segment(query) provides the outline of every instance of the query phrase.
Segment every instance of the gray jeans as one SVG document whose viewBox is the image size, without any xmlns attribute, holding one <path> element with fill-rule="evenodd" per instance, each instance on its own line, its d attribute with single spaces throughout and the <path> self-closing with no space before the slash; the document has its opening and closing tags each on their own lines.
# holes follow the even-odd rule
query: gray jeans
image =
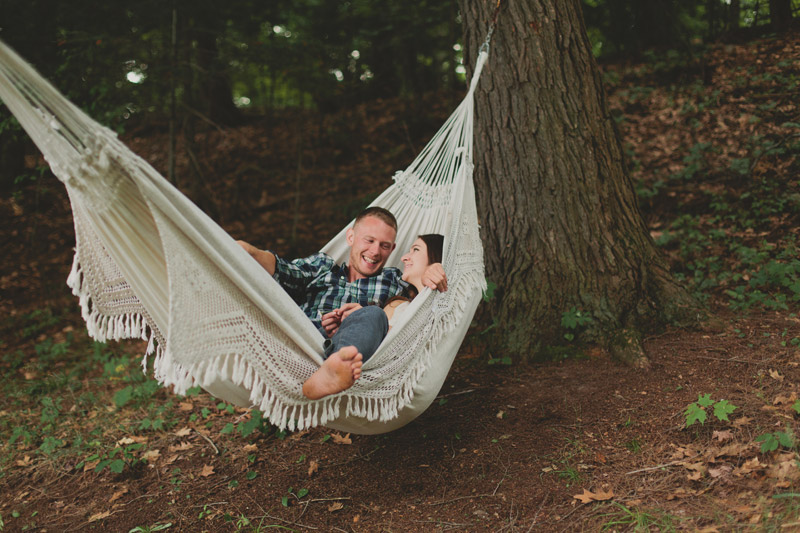
<svg viewBox="0 0 800 533">
<path fill-rule="evenodd" d="M 343 320 L 339 328 L 335 334 L 324 342 L 324 359 L 340 349 L 349 346 L 355 346 L 362 355 L 365 363 L 375 352 L 388 332 L 389 327 L 386 315 L 382 308 L 375 305 L 356 310 Z"/>
</svg>

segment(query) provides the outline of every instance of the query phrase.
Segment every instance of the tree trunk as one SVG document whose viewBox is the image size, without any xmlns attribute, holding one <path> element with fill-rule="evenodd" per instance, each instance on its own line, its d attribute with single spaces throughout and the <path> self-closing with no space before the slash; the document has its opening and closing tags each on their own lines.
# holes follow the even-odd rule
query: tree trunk
<svg viewBox="0 0 800 533">
<path fill-rule="evenodd" d="M 780 33 L 787 31 L 791 26 L 792 19 L 791 0 L 769 0 L 770 18 L 772 29 L 777 32 Z"/>
<path fill-rule="evenodd" d="M 740 26 L 741 6 L 741 0 L 731 0 L 729 7 L 728 24 L 728 31 L 734 31 L 738 30 Z"/>
<path fill-rule="evenodd" d="M 672 278 L 641 217 L 634 188 L 624 162 L 620 139 L 609 109 L 598 68 L 592 56 L 578 0 L 529 0 L 503 3 L 492 43 L 491 56 L 476 93 L 476 188 L 488 277 L 498 287 L 490 307 L 496 322 L 496 351 L 530 358 L 564 342 L 565 336 L 602 344 L 614 355 L 637 366 L 648 364 L 641 345 L 641 334 L 657 323 L 694 321 L 697 317 L 697 303 Z M 460 0 L 465 28 L 465 51 L 470 67 L 485 36 L 495 2 Z M 561 318 L 574 317 L 573 308 L 592 321 L 564 329 Z"/>
<path fill-rule="evenodd" d="M 219 55 L 215 33 L 204 27 L 194 29 L 194 39 L 196 43 L 196 49 L 195 104 L 200 112 L 211 122 L 219 125 L 234 126 L 240 123 L 242 118 L 240 113 L 233 103 L 233 94 L 232 87 L 224 68 L 220 63 L 218 56 Z"/>
</svg>

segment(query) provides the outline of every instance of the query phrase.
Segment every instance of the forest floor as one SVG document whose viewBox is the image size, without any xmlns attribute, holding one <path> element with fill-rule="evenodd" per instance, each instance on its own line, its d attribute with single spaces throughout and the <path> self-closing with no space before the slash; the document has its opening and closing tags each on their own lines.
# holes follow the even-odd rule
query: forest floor
<svg viewBox="0 0 800 533">
<path fill-rule="evenodd" d="M 646 221 L 680 279 L 707 305 L 710 318 L 695 330 L 665 329 L 645 339 L 651 368 L 635 370 L 610 359 L 600 348 L 572 343 L 572 357 L 522 364 L 518 355 L 508 364 L 492 359 L 476 328 L 468 336 L 437 401 L 416 421 L 392 433 L 376 436 L 344 435 L 322 428 L 288 434 L 276 431 L 246 410 L 219 403 L 203 392 L 179 398 L 140 372 L 142 343 L 98 344 L 87 338 L 77 303 L 65 286 L 74 242 L 69 205 L 61 186 L 49 175 L 24 183 L 0 200 L 3 255 L 0 259 L 0 530 L 5 531 L 413 531 L 731 531 L 800 530 L 800 476 L 797 429 L 800 406 L 800 263 L 797 251 L 800 215 L 798 82 L 800 78 L 800 38 L 713 45 L 693 60 L 665 52 L 639 63 L 603 65 L 611 107 L 619 125 Z M 387 177 L 411 159 L 453 104 L 440 96 L 419 103 L 375 102 L 329 117 L 272 116 L 235 129 L 211 129 L 178 148 L 195 152 L 196 167 L 185 154 L 177 164 L 183 188 L 235 236 L 291 254 L 314 251 L 389 182 Z M 165 134 L 155 128 L 127 134 L 125 141 L 162 171 L 166 165 Z"/>
</svg>

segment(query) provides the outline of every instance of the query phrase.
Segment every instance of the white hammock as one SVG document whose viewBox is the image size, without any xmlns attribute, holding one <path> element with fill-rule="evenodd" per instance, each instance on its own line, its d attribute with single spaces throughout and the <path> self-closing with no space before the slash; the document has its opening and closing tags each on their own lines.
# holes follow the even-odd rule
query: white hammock
<svg viewBox="0 0 800 533">
<path fill-rule="evenodd" d="M 68 284 L 78 298 L 90 335 L 99 340 L 131 338 L 149 339 L 148 354 L 155 352 L 155 378 L 180 393 L 197 384 L 219 398 L 238 405 L 258 407 L 274 426 L 300 429 L 320 425 L 361 434 L 381 433 L 403 426 L 424 411 L 438 394 L 486 286 L 472 179 L 473 94 L 489 48 L 482 48 L 466 98 L 407 170 L 396 173 L 393 184 L 371 204 L 390 209 L 400 222 L 396 250 L 388 264 L 400 267 L 400 258 L 419 234 L 438 233 L 445 235 L 443 259 L 449 290 L 443 294 L 425 288 L 364 367 L 362 377 L 347 391 L 312 402 L 301 395 L 301 384 L 322 364 L 322 336 L 288 295 L 235 241 L 142 159 L 125 147 L 113 132 L 95 122 L 65 98 L 8 47 L 0 41 L 0 96 L 41 150 L 55 175 L 65 184 L 73 210 L 76 235 L 76 253 Z M 322 249 L 340 263 L 348 258 L 344 230 Z"/>
</svg>

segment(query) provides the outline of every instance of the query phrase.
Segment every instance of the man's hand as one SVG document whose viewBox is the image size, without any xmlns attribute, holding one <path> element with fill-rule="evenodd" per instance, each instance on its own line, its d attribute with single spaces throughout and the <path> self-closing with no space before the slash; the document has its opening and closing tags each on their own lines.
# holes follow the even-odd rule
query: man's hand
<svg viewBox="0 0 800 533">
<path fill-rule="evenodd" d="M 329 337 L 336 333 L 342 321 L 355 311 L 363 307 L 357 303 L 346 303 L 341 307 L 323 315 L 322 317 L 321 324 L 325 330 Z"/>
<path fill-rule="evenodd" d="M 341 316 L 338 309 L 322 315 L 321 324 L 325 330 L 328 337 L 330 337 L 335 334 L 339 327 L 341 323 Z"/>
<path fill-rule="evenodd" d="M 447 291 L 447 278 L 443 267 L 441 263 L 435 263 L 428 266 L 423 274 L 422 279 L 423 286 L 443 292 Z"/>
<path fill-rule="evenodd" d="M 346 303 L 341 307 L 337 310 L 341 316 L 342 321 L 355 311 L 362 308 L 361 304 L 355 303 Z"/>
<path fill-rule="evenodd" d="M 260 250 L 252 245 L 242 240 L 235 241 L 262 266 L 270 275 L 274 275 L 276 266 L 276 260 L 274 254 L 264 250 Z"/>
</svg>

